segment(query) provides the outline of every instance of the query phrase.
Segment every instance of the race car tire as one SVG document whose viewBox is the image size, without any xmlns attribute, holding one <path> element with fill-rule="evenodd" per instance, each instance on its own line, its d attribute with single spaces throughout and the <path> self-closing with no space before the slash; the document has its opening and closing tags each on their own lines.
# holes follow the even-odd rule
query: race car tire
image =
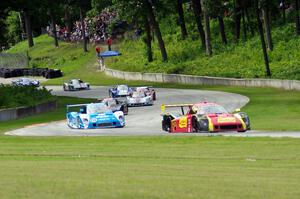
<svg viewBox="0 0 300 199">
<path fill-rule="evenodd" d="M 199 131 L 198 122 L 196 117 L 192 117 L 192 129 L 193 127 L 192 132 L 198 133 L 197 132 Z"/>
<path fill-rule="evenodd" d="M 65 85 L 63 85 L 63 90 L 66 91 L 67 91 L 67 89 Z"/>
<path fill-rule="evenodd" d="M 162 130 L 169 132 L 171 132 L 171 118 L 170 117 L 165 115 L 164 117 L 163 115 L 162 126 Z"/>
<path fill-rule="evenodd" d="M 208 119 L 200 119 L 198 123 L 198 130 L 201 131 L 208 132 L 209 131 L 208 127 L 209 121 L 208 123 Z"/>
<path fill-rule="evenodd" d="M 127 105 L 123 105 L 121 108 L 121 111 L 125 114 L 123 115 L 128 115 L 128 106 Z"/>
<path fill-rule="evenodd" d="M 156 92 L 154 92 L 152 96 L 153 101 L 156 101 Z"/>
<path fill-rule="evenodd" d="M 74 87 L 72 86 L 68 86 L 68 90 L 73 91 L 74 89 Z"/>
</svg>

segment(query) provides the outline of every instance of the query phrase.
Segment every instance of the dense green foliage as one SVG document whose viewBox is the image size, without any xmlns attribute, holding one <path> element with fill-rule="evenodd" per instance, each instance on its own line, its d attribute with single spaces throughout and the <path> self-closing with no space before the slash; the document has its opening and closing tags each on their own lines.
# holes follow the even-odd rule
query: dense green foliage
<svg viewBox="0 0 300 199">
<path fill-rule="evenodd" d="M 40 89 L 33 86 L 28 86 L 24 87 L 20 86 L 10 86 L 0 85 L 0 107 L 1 109 L 6 108 L 18 107 L 23 106 L 31 106 L 40 103 L 48 101 L 54 98 L 49 91 L 45 88 L 44 87 Z"/>
<path fill-rule="evenodd" d="M 0 194 L 2 199 L 17 198 L 45 199 L 56 198 L 91 198 L 110 198 L 155 198 L 159 199 L 172 198 L 193 198 L 197 199 L 202 198 L 210 199 L 221 198 L 226 199 L 255 198 L 278 199 L 286 198 L 297 199 L 300 193 L 299 189 L 300 183 L 300 150 L 299 139 L 249 138 L 202 137 L 188 136 L 160 136 L 158 137 L 60 137 L 56 138 L 6 137 L 0 137 L 0 161 L 1 169 Z"/>
<path fill-rule="evenodd" d="M 161 61 L 159 49 L 155 45 L 154 50 L 154 62 L 148 63 L 145 53 L 146 48 L 144 43 L 141 38 L 139 41 L 127 40 L 120 44 L 120 49 L 122 56 L 114 59 L 114 61 L 108 64 L 112 68 L 129 71 L 154 72 L 175 73 L 214 76 L 244 78 L 261 78 L 265 76 L 265 71 L 263 59 L 260 47 L 260 43 L 258 35 L 257 35 L 246 41 L 235 44 L 222 45 L 221 41 L 219 40 L 217 23 L 212 20 L 213 48 L 214 56 L 210 57 L 206 56 L 199 47 L 199 40 L 194 40 L 192 34 L 187 40 L 181 40 L 179 30 L 173 22 L 169 19 L 164 19 L 162 27 L 166 27 L 162 30 L 166 33 L 164 38 L 170 59 L 167 63 Z M 273 73 L 273 78 L 292 79 L 296 79 L 300 80 L 300 38 L 294 34 L 294 27 L 292 23 L 287 25 L 274 28 L 272 32 L 275 47 L 273 51 L 269 52 L 270 66 Z M 234 37 L 230 34 L 228 34 L 230 39 Z"/>
</svg>

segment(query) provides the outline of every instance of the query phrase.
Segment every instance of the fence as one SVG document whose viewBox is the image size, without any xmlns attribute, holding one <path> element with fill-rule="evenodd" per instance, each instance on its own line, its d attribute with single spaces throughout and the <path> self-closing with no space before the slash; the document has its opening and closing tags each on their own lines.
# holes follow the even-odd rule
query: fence
<svg viewBox="0 0 300 199">
<path fill-rule="evenodd" d="M 0 68 L 17 68 L 28 67 L 29 63 L 28 56 L 26 53 L 13 53 L 15 54 L 9 53 L 0 53 Z"/>
<path fill-rule="evenodd" d="M 245 79 L 225 78 L 211 77 L 203 76 L 185 75 L 173 74 L 151 73 L 127 72 L 110 69 L 106 67 L 105 72 L 106 75 L 121 79 L 130 80 L 140 80 L 153 82 L 170 83 L 188 84 L 207 85 L 220 85 L 231 86 L 254 87 L 267 87 L 278 88 L 288 90 L 300 90 L 300 81 L 296 80 L 290 80 L 268 79 Z"/>
</svg>

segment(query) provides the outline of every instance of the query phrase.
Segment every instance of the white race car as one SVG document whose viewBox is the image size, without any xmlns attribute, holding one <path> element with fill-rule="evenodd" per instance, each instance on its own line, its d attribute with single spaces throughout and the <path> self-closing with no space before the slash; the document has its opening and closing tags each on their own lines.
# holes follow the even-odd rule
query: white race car
<svg viewBox="0 0 300 199">
<path fill-rule="evenodd" d="M 34 86 L 38 87 L 40 84 L 41 83 L 37 80 L 35 80 L 28 78 L 20 78 L 16 80 L 14 80 L 12 81 L 12 85 L 15 86 Z"/>
<path fill-rule="evenodd" d="M 81 90 L 90 89 L 90 84 L 82 81 L 83 80 L 77 79 L 73 79 L 63 84 L 63 87 L 64 91 L 72 91 Z"/>
<path fill-rule="evenodd" d="M 137 87 L 136 86 L 135 91 L 140 92 L 144 92 L 147 96 L 151 96 L 154 102 L 156 99 L 156 92 L 153 87 L 145 86 L 139 86 L 141 87 Z"/>
<path fill-rule="evenodd" d="M 130 106 L 142 106 L 153 105 L 153 101 L 152 96 L 149 96 L 147 95 L 143 92 L 136 92 L 138 91 L 134 92 L 133 91 L 132 95 L 127 97 L 127 105 Z"/>
</svg>

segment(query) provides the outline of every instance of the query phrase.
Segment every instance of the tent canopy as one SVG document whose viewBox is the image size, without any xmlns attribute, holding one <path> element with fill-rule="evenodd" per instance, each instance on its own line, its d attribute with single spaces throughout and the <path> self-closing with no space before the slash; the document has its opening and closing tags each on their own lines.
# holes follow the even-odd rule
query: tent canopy
<svg viewBox="0 0 300 199">
<path fill-rule="evenodd" d="M 106 51 L 99 54 L 100 57 L 110 57 L 117 56 L 121 55 L 121 53 L 116 51 Z"/>
</svg>

